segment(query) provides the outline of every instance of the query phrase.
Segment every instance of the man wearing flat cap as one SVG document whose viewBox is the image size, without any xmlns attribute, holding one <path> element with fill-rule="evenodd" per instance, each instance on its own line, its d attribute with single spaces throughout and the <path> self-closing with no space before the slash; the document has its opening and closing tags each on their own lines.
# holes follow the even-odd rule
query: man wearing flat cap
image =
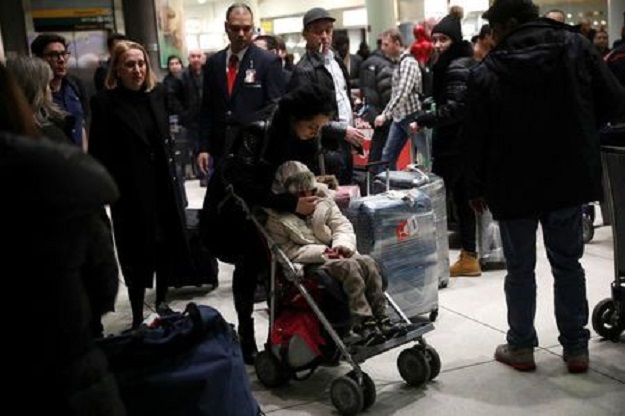
<svg viewBox="0 0 625 416">
<path fill-rule="evenodd" d="M 353 127 L 353 116 L 348 72 L 342 60 L 331 50 L 333 31 L 333 24 L 335 20 L 327 10 L 317 7 L 307 11 L 303 18 L 303 35 L 306 40 L 306 52 L 294 69 L 288 90 L 294 89 L 305 84 L 317 84 L 332 91 L 334 96 L 335 120 L 323 129 L 321 141 L 325 157 L 325 166 L 328 174 L 335 174 L 341 184 L 352 183 L 353 168 L 352 149 L 361 149 L 364 136 L 361 131 Z M 315 173 L 319 174 L 319 167 L 310 167 Z"/>
<path fill-rule="evenodd" d="M 567 370 L 571 373 L 587 372 L 589 366 L 588 345 L 589 338 L 585 272 L 579 261 L 583 253 L 581 204 L 602 199 L 599 129 L 606 121 L 623 119 L 625 112 L 625 92 L 588 40 L 568 26 L 547 18 L 538 18 L 538 7 L 529 0 L 496 0 L 484 16 L 492 27 L 495 46 L 480 64 L 473 69 L 469 78 L 465 133 L 467 176 L 473 185 L 469 191 L 472 207 L 480 213 L 487 206 L 499 221 L 507 269 L 504 287 L 508 311 L 507 342 L 496 348 L 495 359 L 519 371 L 535 370 L 534 349 L 539 343 L 534 323 L 536 308 L 536 229 L 541 225 L 544 243 L 554 278 L 555 315 Z"/>
</svg>

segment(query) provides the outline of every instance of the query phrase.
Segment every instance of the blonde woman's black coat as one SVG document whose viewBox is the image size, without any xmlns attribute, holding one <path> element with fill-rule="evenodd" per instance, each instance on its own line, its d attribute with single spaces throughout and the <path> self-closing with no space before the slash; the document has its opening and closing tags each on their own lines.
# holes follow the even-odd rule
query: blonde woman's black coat
<svg viewBox="0 0 625 416">
<path fill-rule="evenodd" d="M 153 125 L 146 129 L 136 109 L 136 95 L 121 88 L 102 91 L 93 97 L 91 102 L 92 116 L 89 144 L 90 153 L 106 167 L 118 185 L 121 197 L 111 207 L 115 238 L 120 264 L 127 284 L 141 284 L 145 287 L 152 287 L 152 275 L 146 272 L 154 269 L 157 254 L 154 249 L 157 239 L 165 241 L 166 251 L 164 259 L 161 252 L 157 259 L 171 265 L 170 286 L 178 286 L 183 276 L 188 275 L 190 264 L 189 250 L 185 232 L 184 204 L 178 187 L 173 152 L 173 145 L 169 131 L 165 89 L 160 84 L 146 93 Z M 144 276 L 143 281 L 128 281 L 136 276 Z M 151 138 L 147 136 L 146 131 L 152 131 Z"/>
</svg>

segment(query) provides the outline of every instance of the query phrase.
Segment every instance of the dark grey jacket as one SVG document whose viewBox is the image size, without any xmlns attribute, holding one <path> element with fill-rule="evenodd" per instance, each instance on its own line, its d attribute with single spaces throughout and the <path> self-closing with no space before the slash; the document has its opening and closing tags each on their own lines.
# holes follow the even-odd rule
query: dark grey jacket
<svg viewBox="0 0 625 416">
<path fill-rule="evenodd" d="M 352 148 L 345 139 L 347 127 L 344 122 L 332 121 L 325 126 L 322 131 L 322 145 L 325 153 L 324 157 L 327 170 L 325 173 L 336 175 L 341 184 L 347 184 L 352 182 L 353 171 Z M 323 56 L 315 52 L 307 51 L 294 69 L 288 87 L 289 91 L 306 84 L 317 84 L 331 91 L 335 97 L 335 86 L 332 76 L 325 66 Z M 346 90 L 352 110 L 350 80 L 349 75 L 345 66 L 341 59 L 335 53 L 335 60 L 338 64 L 345 80 Z M 338 119 L 338 107 L 336 100 L 332 101 L 336 121 Z M 338 151 L 328 150 L 338 148 Z"/>
<path fill-rule="evenodd" d="M 367 110 L 364 115 L 366 121 L 372 125 L 375 119 L 384 109 L 390 100 L 392 93 L 392 78 L 394 65 L 392 61 L 385 56 L 380 50 L 375 50 L 363 63 L 360 68 L 360 86 L 361 92 L 366 101 Z"/>
<path fill-rule="evenodd" d="M 0 182 L 5 203 L 0 204 L 0 245 L 2 249 L 3 287 L 6 293 L 28 294 L 28 300 L 22 300 L 15 316 L 4 321 L 5 335 L 14 341 L 8 347 L 14 365 L 7 368 L 12 392 L 7 398 L 27 414 L 46 414 L 113 416 L 125 414 L 114 377 L 108 370 L 105 357 L 93 343 L 92 320 L 113 309 L 118 287 L 118 274 L 110 231 L 102 216 L 104 205 L 112 203 L 117 197 L 117 189 L 112 179 L 102 166 L 75 146 L 58 144 L 46 139 L 36 139 L 0 134 Z"/>
<path fill-rule="evenodd" d="M 588 40 L 565 25 L 546 19 L 539 19 L 520 26 L 503 39 L 471 73 L 468 90 L 464 156 L 469 168 L 468 174 L 472 181 L 471 197 L 484 197 L 496 218 L 505 219 L 535 216 L 545 212 L 602 199 L 601 172 L 598 131 L 603 122 L 625 114 L 625 91 Z"/>
</svg>

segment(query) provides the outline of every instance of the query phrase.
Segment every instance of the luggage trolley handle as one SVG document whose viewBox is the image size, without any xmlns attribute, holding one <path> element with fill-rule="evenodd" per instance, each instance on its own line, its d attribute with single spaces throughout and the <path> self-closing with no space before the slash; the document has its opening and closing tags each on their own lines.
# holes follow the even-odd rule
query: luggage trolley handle
<svg viewBox="0 0 625 416">
<path fill-rule="evenodd" d="M 371 194 L 371 177 L 373 172 L 373 168 L 380 166 L 385 166 L 386 174 L 386 193 L 390 190 L 390 161 L 374 161 L 376 162 L 371 162 L 364 165 L 365 170 L 366 174 L 366 188 L 367 196 Z"/>
</svg>

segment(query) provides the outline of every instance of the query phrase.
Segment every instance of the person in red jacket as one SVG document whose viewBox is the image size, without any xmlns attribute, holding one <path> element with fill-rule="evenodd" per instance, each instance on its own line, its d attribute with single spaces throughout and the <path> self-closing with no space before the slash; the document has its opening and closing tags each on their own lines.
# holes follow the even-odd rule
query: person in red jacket
<svg viewBox="0 0 625 416">
<path fill-rule="evenodd" d="M 426 64 L 430 58 L 431 54 L 433 48 L 431 40 L 426 31 L 423 25 L 418 24 L 413 27 L 413 32 L 415 39 L 413 43 L 410 48 L 411 53 L 415 58 L 422 66 Z"/>
</svg>

